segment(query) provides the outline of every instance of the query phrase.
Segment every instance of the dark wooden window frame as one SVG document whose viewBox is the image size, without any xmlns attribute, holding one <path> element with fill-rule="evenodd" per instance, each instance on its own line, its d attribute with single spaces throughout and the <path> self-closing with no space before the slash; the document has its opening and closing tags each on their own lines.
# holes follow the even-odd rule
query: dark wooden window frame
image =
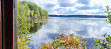
<svg viewBox="0 0 111 49">
<path fill-rule="evenodd" d="M 0 13 L 1 13 L 0 16 L 0 49 L 2 48 L 3 49 L 17 49 L 17 0 L 0 0 L 0 5 L 1 3 L 0 7 L 1 5 L 0 10 L 1 10 Z"/>
</svg>

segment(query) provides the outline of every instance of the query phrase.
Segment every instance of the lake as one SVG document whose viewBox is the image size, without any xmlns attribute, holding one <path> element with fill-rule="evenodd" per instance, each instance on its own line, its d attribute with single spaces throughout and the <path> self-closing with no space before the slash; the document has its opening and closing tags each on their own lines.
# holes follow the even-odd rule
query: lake
<svg viewBox="0 0 111 49">
<path fill-rule="evenodd" d="M 33 48 L 31 49 L 38 48 L 40 46 L 41 42 L 46 43 L 48 43 L 49 40 L 52 40 L 53 41 L 56 35 L 62 36 L 61 35 L 62 33 L 66 33 L 69 34 L 73 33 L 77 36 L 81 36 L 80 35 L 82 36 L 84 41 L 88 41 L 89 42 L 85 45 L 88 47 L 90 46 L 91 47 L 92 45 L 92 48 L 95 44 L 95 40 L 98 39 L 103 38 L 102 35 L 106 33 L 109 34 L 111 34 L 111 28 L 108 27 L 111 27 L 111 24 L 110 24 L 105 21 L 107 19 L 105 18 L 96 18 L 92 17 L 94 18 L 87 17 L 89 18 L 85 17 L 86 18 L 78 17 L 49 17 L 48 22 L 42 26 L 41 27 L 36 33 L 29 34 L 33 37 L 31 39 L 33 40 L 29 42 L 31 43 L 29 45 Z"/>
</svg>

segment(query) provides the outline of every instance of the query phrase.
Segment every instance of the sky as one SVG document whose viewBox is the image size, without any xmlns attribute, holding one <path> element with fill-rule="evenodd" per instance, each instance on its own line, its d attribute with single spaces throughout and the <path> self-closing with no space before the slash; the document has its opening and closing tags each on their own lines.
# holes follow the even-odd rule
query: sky
<svg viewBox="0 0 111 49">
<path fill-rule="evenodd" d="M 106 15 L 106 13 L 104 11 L 106 10 L 105 6 L 107 5 L 111 6 L 111 0 L 28 0 L 35 3 L 39 6 L 44 10 L 46 10 L 49 14 L 50 15 Z"/>
</svg>

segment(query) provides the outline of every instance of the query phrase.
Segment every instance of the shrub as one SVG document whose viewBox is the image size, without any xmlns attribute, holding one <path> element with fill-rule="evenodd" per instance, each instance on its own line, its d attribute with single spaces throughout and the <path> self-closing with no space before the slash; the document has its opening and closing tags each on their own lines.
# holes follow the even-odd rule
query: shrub
<svg viewBox="0 0 111 49">
<path fill-rule="evenodd" d="M 32 40 L 30 39 L 28 39 L 32 36 L 28 37 L 27 36 L 22 38 L 17 38 L 17 41 L 18 49 L 31 49 L 31 46 L 30 48 L 28 44 L 30 44 L 27 42 Z"/>
<path fill-rule="evenodd" d="M 42 43 L 42 47 L 40 48 L 45 49 L 73 49 L 71 48 L 76 49 L 84 49 L 87 42 L 83 41 L 82 42 L 82 38 L 76 38 L 74 34 L 66 35 L 68 34 L 64 33 L 63 32 L 62 37 L 58 36 L 56 36 L 54 41 L 52 42 L 47 43 L 49 44 Z"/>
<path fill-rule="evenodd" d="M 99 47 L 98 45 L 94 46 L 97 48 L 104 49 L 110 49 L 111 47 L 111 37 L 109 33 L 109 35 L 105 34 L 103 35 L 104 37 L 104 39 L 95 40 L 97 41 L 95 42 L 99 44 Z M 107 9 L 105 12 L 109 15 L 105 17 L 109 18 L 107 19 L 109 20 L 106 19 L 107 22 L 111 23 L 111 19 L 110 15 L 111 17 L 110 13 L 111 13 L 109 10 L 109 6 L 106 6 L 106 10 Z"/>
<path fill-rule="evenodd" d="M 102 39 L 96 40 L 96 43 L 100 44 L 98 45 L 100 46 L 97 45 L 94 47 L 98 48 L 103 49 L 107 48 L 105 49 L 110 49 L 111 47 L 111 37 L 109 33 L 109 35 L 105 34 L 103 35 L 104 37 L 103 41 Z"/>
</svg>

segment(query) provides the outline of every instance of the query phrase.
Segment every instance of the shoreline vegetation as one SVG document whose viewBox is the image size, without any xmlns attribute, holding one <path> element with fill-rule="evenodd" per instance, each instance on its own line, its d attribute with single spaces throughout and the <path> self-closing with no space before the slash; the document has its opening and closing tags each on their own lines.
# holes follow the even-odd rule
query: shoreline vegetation
<svg viewBox="0 0 111 49">
<path fill-rule="evenodd" d="M 108 18 L 104 15 L 49 15 L 49 17 L 74 17 L 77 18 L 75 17 L 80 18 Z"/>
<path fill-rule="evenodd" d="M 39 22 L 39 19 L 44 20 L 44 19 L 48 19 L 48 12 L 44 11 L 46 10 L 41 10 L 43 9 L 36 4 L 32 2 L 22 1 L 18 1 L 18 38 L 17 39 L 18 49 L 29 49 L 32 47 L 29 47 L 28 43 L 29 45 L 28 41 L 31 41 L 31 38 L 30 40 L 31 36 L 28 36 L 26 35 L 32 33 L 37 32 L 38 28 L 39 30 L 40 28 L 44 23 L 45 22 Z"/>
<path fill-rule="evenodd" d="M 67 35 L 65 32 L 64 34 L 63 32 L 62 37 L 58 36 L 56 36 L 54 41 L 51 42 L 50 40 L 48 44 L 42 43 L 41 46 L 42 44 L 41 49 L 86 49 L 86 46 L 85 46 L 87 42 L 88 41 L 82 41 L 82 37 L 81 36 L 77 38 L 76 36 L 75 38 L 75 34 L 73 34 Z"/>
<path fill-rule="evenodd" d="M 29 47 L 29 42 L 27 41 L 31 41 L 31 36 L 29 36 L 27 35 L 31 33 L 38 32 L 36 31 L 41 28 L 39 27 L 46 23 L 42 22 L 39 22 L 39 19 L 44 20 L 44 19 L 48 19 L 48 12 L 47 12 L 37 5 L 35 3 L 31 2 L 22 1 L 18 1 L 18 34 L 17 38 L 18 36 L 17 41 L 18 49 L 31 49 L 31 47 Z M 86 45 L 88 41 L 83 41 L 81 37 L 75 37 L 75 35 L 73 34 L 67 35 L 65 32 L 64 34 L 63 32 L 62 37 L 58 36 L 56 36 L 54 41 L 51 42 L 50 40 L 48 44 L 42 43 L 41 44 L 40 48 L 43 49 L 61 49 L 59 48 L 65 49 L 63 48 L 68 49 L 87 49 L 87 47 L 84 45 Z M 101 49 L 106 49 L 104 48 L 109 49 L 111 48 L 111 38 L 110 34 L 108 35 L 104 34 L 106 35 L 103 35 L 105 39 L 101 40 L 103 39 L 96 40 L 96 43 L 100 44 L 98 45 L 100 46 L 96 45 L 95 47 L 88 48 L 90 49 L 98 48 Z M 106 6 L 107 10 L 107 11 L 104 12 L 108 13 L 108 17 L 107 15 L 108 20 L 105 20 L 110 23 L 111 23 L 111 20 L 109 8 L 110 7 Z"/>
</svg>

